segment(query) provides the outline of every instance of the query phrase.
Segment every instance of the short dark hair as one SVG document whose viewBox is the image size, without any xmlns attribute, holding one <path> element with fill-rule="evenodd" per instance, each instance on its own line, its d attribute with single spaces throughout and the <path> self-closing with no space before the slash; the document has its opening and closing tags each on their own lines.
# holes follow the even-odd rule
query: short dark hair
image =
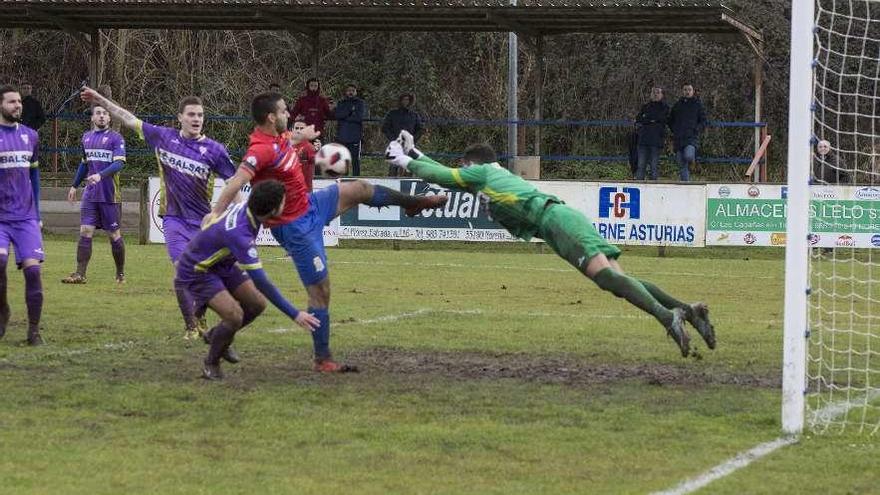
<svg viewBox="0 0 880 495">
<path fill-rule="evenodd" d="M 356 90 L 356 91 L 360 89 L 358 87 L 357 85 L 353 83 L 349 83 L 344 86 L 344 89 L 352 88 Z"/>
<path fill-rule="evenodd" d="M 268 215 L 274 211 L 281 203 L 284 197 L 285 191 L 284 187 L 279 181 L 273 180 L 268 180 L 260 182 L 253 186 L 248 201 L 248 207 L 252 214 L 259 217 Z"/>
<path fill-rule="evenodd" d="M 10 85 L 0 85 L 0 101 L 1 101 L 5 98 L 5 94 L 7 93 L 14 92 L 18 92 L 18 90 L 14 87 Z"/>
<path fill-rule="evenodd" d="M 489 145 L 484 143 L 472 144 L 465 150 L 463 158 L 465 162 L 468 162 L 478 164 L 492 163 L 497 161 L 496 151 Z"/>
<path fill-rule="evenodd" d="M 264 92 L 254 97 L 251 106 L 251 111 L 253 119 L 258 125 L 264 124 L 267 120 L 268 116 L 276 111 L 277 106 L 277 102 L 283 100 L 283 96 L 278 93 L 272 92 Z"/>
<path fill-rule="evenodd" d="M 190 95 L 192 96 L 187 96 L 181 99 L 178 106 L 178 113 L 183 113 L 186 106 L 193 105 L 198 105 L 203 106 L 203 103 L 200 97 Z"/>
</svg>

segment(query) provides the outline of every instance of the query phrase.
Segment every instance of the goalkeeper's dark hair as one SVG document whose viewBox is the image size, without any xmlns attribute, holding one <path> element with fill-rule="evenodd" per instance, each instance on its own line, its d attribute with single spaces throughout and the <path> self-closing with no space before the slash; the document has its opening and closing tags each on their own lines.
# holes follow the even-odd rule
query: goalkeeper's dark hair
<svg viewBox="0 0 880 495">
<path fill-rule="evenodd" d="M 284 100 L 281 94 L 274 92 L 264 92 L 254 97 L 252 101 L 251 110 L 253 120 L 259 125 L 265 124 L 269 115 L 275 113 L 278 101 Z"/>
<path fill-rule="evenodd" d="M 259 217 L 268 215 L 278 208 L 284 198 L 285 192 L 284 186 L 279 181 L 273 180 L 269 180 L 260 182 L 253 186 L 251 193 L 248 200 L 248 208 L 254 216 Z"/>
<path fill-rule="evenodd" d="M 464 151 L 463 161 L 476 164 L 482 164 L 497 162 L 497 156 L 495 150 L 490 145 L 483 143 L 471 145 Z"/>
</svg>

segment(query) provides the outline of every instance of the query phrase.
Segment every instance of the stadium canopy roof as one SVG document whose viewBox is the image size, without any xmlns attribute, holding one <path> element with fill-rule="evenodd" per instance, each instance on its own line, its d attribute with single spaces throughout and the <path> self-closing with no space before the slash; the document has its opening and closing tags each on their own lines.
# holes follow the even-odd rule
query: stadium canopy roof
<svg viewBox="0 0 880 495">
<path fill-rule="evenodd" d="M 38 29 L 64 29 L 87 33 L 97 29 L 264 30 L 298 31 L 308 34 L 318 31 L 435 31 L 458 32 L 516 32 L 521 34 L 546 35 L 573 33 L 676 33 L 745 34 L 758 40 L 762 39 L 759 31 L 736 19 L 730 9 L 715 1 L 627 1 L 523 0 L 513 7 L 508 0 L 2 0 L 0 27 Z"/>
<path fill-rule="evenodd" d="M 685 33 L 714 35 L 747 41 L 757 55 L 753 71 L 755 86 L 755 123 L 762 119 L 763 37 L 760 31 L 736 18 L 732 11 L 717 0 L 622 0 L 616 1 L 564 0 L 0 0 L 0 28 L 64 30 L 76 38 L 87 54 L 91 84 L 98 85 L 101 72 L 100 30 L 108 29 L 223 30 L 262 30 L 295 32 L 311 37 L 313 72 L 318 73 L 319 36 L 321 32 L 343 31 L 402 32 L 510 32 L 508 62 L 508 154 L 517 156 L 517 101 L 516 38 L 522 34 L 536 49 L 539 68 L 536 73 L 534 120 L 542 119 L 543 67 L 543 40 L 546 36 L 576 33 Z M 537 126 L 534 150 L 538 155 L 541 130 Z M 760 148 L 760 131 L 755 128 L 755 151 Z"/>
</svg>

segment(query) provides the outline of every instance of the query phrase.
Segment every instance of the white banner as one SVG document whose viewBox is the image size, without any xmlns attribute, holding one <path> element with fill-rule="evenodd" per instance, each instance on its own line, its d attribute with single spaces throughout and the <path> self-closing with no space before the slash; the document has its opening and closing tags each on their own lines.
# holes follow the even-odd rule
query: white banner
<svg viewBox="0 0 880 495">
<path fill-rule="evenodd" d="M 149 206 L 150 219 L 149 242 L 154 243 L 165 243 L 162 221 L 158 214 L 159 210 L 159 196 L 160 182 L 158 177 L 151 177 L 148 184 Z M 330 225 L 324 227 L 323 236 L 325 246 L 334 246 L 338 245 L 339 218 L 335 218 Z M 278 246 L 278 243 L 268 229 L 261 227 L 256 241 L 258 245 Z M 216 177 L 211 205 L 215 203 L 225 183 L 222 179 Z M 332 180 L 315 180 L 313 186 L 316 191 L 336 182 Z M 242 192 L 247 196 L 250 191 L 250 186 L 248 185 L 243 188 Z"/>
<path fill-rule="evenodd" d="M 585 213 L 593 222 L 600 234 L 612 244 L 703 247 L 705 243 L 705 218 L 706 190 L 704 185 L 655 184 L 637 183 L 585 183 L 585 195 L 588 199 Z"/>
</svg>

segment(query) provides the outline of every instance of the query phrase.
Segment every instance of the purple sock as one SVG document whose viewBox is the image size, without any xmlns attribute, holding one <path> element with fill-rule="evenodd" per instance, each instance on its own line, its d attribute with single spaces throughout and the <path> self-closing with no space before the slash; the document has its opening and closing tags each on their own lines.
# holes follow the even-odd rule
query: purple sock
<svg viewBox="0 0 880 495">
<path fill-rule="evenodd" d="M 226 350 L 232 343 L 234 339 L 235 331 L 230 328 L 222 322 L 210 330 L 210 349 L 205 363 L 214 364 L 218 364 L 221 357 Z"/>
<path fill-rule="evenodd" d="M 92 238 L 90 237 L 80 236 L 77 248 L 77 271 L 80 275 L 85 276 L 88 264 L 90 260 L 92 252 Z"/>
<path fill-rule="evenodd" d="M 23 269 L 25 281 L 25 295 L 29 324 L 29 331 L 34 332 L 38 331 L 43 301 L 43 295 L 41 277 L 41 266 L 38 264 Z"/>
<path fill-rule="evenodd" d="M 125 253 L 125 247 L 124 242 L 122 236 L 121 236 L 115 240 L 111 239 L 111 247 L 112 255 L 114 259 L 116 267 L 116 271 L 117 275 L 124 275 Z"/>
<path fill-rule="evenodd" d="M 194 313 L 194 303 L 193 301 L 185 289 L 175 280 L 174 283 L 174 287 L 179 307 L 180 310 L 187 328 L 194 328 L 197 322 Z"/>
<path fill-rule="evenodd" d="M 5 330 L 5 325 L 8 321 L 9 317 L 9 308 L 7 298 L 7 275 L 6 271 L 8 259 L 8 255 L 3 253 L 0 257 L 0 324 Z"/>
</svg>

